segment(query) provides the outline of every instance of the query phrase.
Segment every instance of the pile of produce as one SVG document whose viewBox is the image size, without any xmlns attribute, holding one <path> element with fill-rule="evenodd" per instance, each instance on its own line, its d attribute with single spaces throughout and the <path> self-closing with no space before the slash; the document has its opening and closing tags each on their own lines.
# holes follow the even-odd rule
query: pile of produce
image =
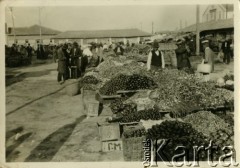
<svg viewBox="0 0 240 168">
<path fill-rule="evenodd" d="M 125 75 L 121 74 L 113 78 L 108 82 L 99 90 L 101 94 L 107 95 L 111 95 L 116 94 L 116 91 L 121 90 L 133 90 L 144 89 L 148 89 L 156 87 L 155 83 L 154 82 L 151 78 L 144 76 L 136 74 L 130 75 Z"/>
<path fill-rule="evenodd" d="M 147 76 L 150 76 L 150 74 L 147 70 L 146 72 L 146 66 L 141 63 L 135 62 L 137 61 L 133 61 L 127 64 L 122 65 L 124 66 L 113 66 L 101 71 L 99 71 L 100 76 L 104 78 L 110 78 L 114 77 L 120 73 L 123 74 L 130 75 L 135 74 L 139 74 Z"/>
<path fill-rule="evenodd" d="M 122 119 L 120 120 L 125 123 L 126 122 L 139 122 L 141 120 L 158 120 L 163 118 L 163 114 L 161 113 L 156 109 L 147 109 L 145 110 L 135 111 L 128 114 L 129 115 L 124 115 Z"/>
<path fill-rule="evenodd" d="M 207 145 L 207 138 L 201 133 L 195 130 L 191 125 L 191 124 L 178 121 L 170 121 L 166 120 L 159 125 L 158 124 L 153 126 L 152 128 L 147 130 L 147 134 L 146 137 L 153 140 L 160 139 L 169 139 L 169 143 L 166 146 L 164 150 L 166 155 L 168 155 L 168 159 L 173 157 L 176 153 L 175 148 L 180 145 L 182 145 L 188 148 L 189 150 L 189 154 L 190 158 L 188 159 L 192 160 L 193 158 L 193 153 L 192 149 L 196 144 L 196 146 Z M 207 159 L 206 158 L 206 153 L 201 153 L 200 156 L 201 160 Z"/>
<path fill-rule="evenodd" d="M 228 90 L 218 89 L 215 87 L 216 83 L 212 81 L 206 82 L 201 82 L 197 76 L 193 74 L 188 74 L 184 71 L 172 70 L 165 70 L 155 72 L 153 79 L 158 85 L 158 89 L 154 92 L 158 95 L 151 96 L 153 100 L 157 102 L 156 104 L 159 109 L 163 111 L 168 111 L 178 113 L 186 112 L 191 111 L 192 107 L 202 109 L 206 109 L 210 107 L 217 107 L 226 105 L 226 103 L 232 103 L 234 99 L 233 98 L 233 93 L 226 91 Z M 190 108 L 189 104 L 191 104 L 191 108 Z"/>
<path fill-rule="evenodd" d="M 123 89 L 127 88 L 128 82 L 128 78 L 130 78 L 126 75 L 121 74 L 113 78 L 109 81 L 102 87 L 101 87 L 99 91 L 101 94 L 108 95 L 112 95 L 116 94 L 116 91 L 121 90 L 125 90 Z"/>
<path fill-rule="evenodd" d="M 124 115 L 128 115 L 133 112 L 136 112 L 137 110 L 137 105 L 135 103 L 131 103 L 125 104 L 123 102 L 124 99 L 120 99 L 113 101 L 110 105 L 110 107 L 113 113 L 122 113 Z"/>
<path fill-rule="evenodd" d="M 233 115 L 229 114 L 217 113 L 216 115 L 225 121 L 225 123 L 229 124 L 230 127 L 234 127 L 234 119 Z"/>
<path fill-rule="evenodd" d="M 217 146 L 221 149 L 225 146 L 234 146 L 234 141 L 233 130 L 227 131 L 223 130 L 219 130 L 215 132 L 210 135 L 210 140 L 212 140 L 212 144 Z M 213 160 L 218 160 L 221 155 L 222 157 L 225 153 L 223 152 L 225 151 L 219 150 L 217 151 L 215 151 L 213 155 Z M 228 153 L 229 151 L 227 150 L 226 152 Z"/>
<path fill-rule="evenodd" d="M 188 115 L 182 119 L 187 123 L 193 124 L 192 125 L 192 127 L 198 131 L 203 133 L 205 136 L 209 137 L 211 133 L 214 133 L 221 129 L 226 131 L 229 130 L 229 125 L 222 119 L 216 115 L 210 112 L 206 111 L 202 111 Z"/>
<path fill-rule="evenodd" d="M 140 137 L 147 135 L 146 134 L 146 130 L 143 128 L 139 128 L 137 129 L 129 129 L 124 131 L 123 134 L 124 138 Z"/>
<path fill-rule="evenodd" d="M 86 76 L 82 79 L 82 83 L 87 84 L 96 84 L 100 82 L 95 76 L 88 75 L 90 76 Z"/>
</svg>

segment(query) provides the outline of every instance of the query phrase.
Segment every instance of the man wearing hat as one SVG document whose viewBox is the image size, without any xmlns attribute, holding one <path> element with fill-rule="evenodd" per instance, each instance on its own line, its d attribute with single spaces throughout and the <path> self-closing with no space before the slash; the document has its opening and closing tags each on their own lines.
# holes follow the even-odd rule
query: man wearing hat
<svg viewBox="0 0 240 168">
<path fill-rule="evenodd" d="M 67 74 L 66 70 L 67 68 L 66 59 L 67 61 L 66 55 L 65 53 L 67 49 L 67 45 L 66 44 L 62 45 L 64 44 L 60 44 L 60 47 L 57 52 L 58 58 L 58 66 L 57 71 L 58 69 L 58 75 L 57 79 L 60 84 L 64 83 L 66 79 L 66 72 Z"/>
<path fill-rule="evenodd" d="M 187 48 L 184 42 L 184 39 L 179 39 L 177 40 L 177 44 L 178 48 L 175 51 L 177 59 L 177 68 L 180 70 L 184 68 L 191 68 L 191 66 L 189 58 L 189 52 L 190 52 Z"/>
<path fill-rule="evenodd" d="M 211 48 L 209 46 L 209 40 L 203 40 L 202 42 L 204 50 L 204 63 L 210 64 L 212 68 L 212 71 L 211 72 L 215 71 L 214 70 L 214 57 L 215 55 Z"/>
<path fill-rule="evenodd" d="M 74 69 L 71 69 L 71 77 L 76 78 L 80 77 L 80 62 L 82 54 L 81 49 L 80 51 L 80 47 L 79 47 L 77 42 L 74 42 L 73 44 L 73 48 L 72 48 L 70 53 L 71 59 L 71 67 L 74 67 Z"/>
<path fill-rule="evenodd" d="M 160 69 L 165 67 L 163 67 L 164 63 L 164 60 L 162 52 L 158 50 L 159 46 L 158 42 L 156 41 L 154 41 L 153 44 L 153 48 L 150 52 L 148 56 L 147 65 L 147 70 L 152 70 L 150 69 L 154 70 L 155 68 L 155 70 Z"/>
</svg>

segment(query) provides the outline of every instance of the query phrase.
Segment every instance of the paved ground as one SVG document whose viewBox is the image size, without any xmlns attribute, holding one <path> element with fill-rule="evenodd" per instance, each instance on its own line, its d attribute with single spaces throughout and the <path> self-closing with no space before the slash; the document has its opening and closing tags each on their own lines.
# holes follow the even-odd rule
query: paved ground
<svg viewBox="0 0 240 168">
<path fill-rule="evenodd" d="M 123 161 L 122 152 L 101 152 L 101 147 L 100 138 L 98 134 L 97 123 L 105 120 L 106 117 L 112 113 L 105 107 L 100 117 L 92 118 L 87 118 L 83 109 L 81 94 L 71 97 L 66 95 L 64 85 L 59 85 L 56 81 L 56 73 L 57 63 L 49 63 L 47 64 L 41 64 L 20 68 L 7 68 L 6 75 L 6 149 L 7 161 L 11 162 L 34 161 Z M 212 74 L 212 78 L 217 78 L 220 76 L 223 69 L 229 69 L 233 72 L 233 62 L 230 65 L 216 64 L 216 73 Z M 196 65 L 200 61 L 195 61 L 192 65 L 196 67 Z"/>
</svg>

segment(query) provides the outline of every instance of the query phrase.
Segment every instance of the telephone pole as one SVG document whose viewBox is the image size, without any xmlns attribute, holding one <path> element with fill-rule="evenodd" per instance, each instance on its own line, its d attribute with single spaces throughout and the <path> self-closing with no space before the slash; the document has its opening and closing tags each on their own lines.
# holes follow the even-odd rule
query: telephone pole
<svg viewBox="0 0 240 168">
<path fill-rule="evenodd" d="M 42 43 L 42 36 L 41 23 L 41 7 L 39 7 L 39 19 L 40 33 L 40 43 Z"/>
<path fill-rule="evenodd" d="M 152 34 L 154 34 L 154 22 L 152 22 Z"/>
<path fill-rule="evenodd" d="M 11 14 L 13 26 L 14 42 L 15 44 L 16 40 L 15 26 L 13 12 L 13 7 L 10 7 Z"/>
<path fill-rule="evenodd" d="M 199 8 L 201 7 L 198 5 L 196 7 L 196 55 L 198 56 L 200 53 L 200 37 L 199 24 L 200 12 Z"/>
</svg>

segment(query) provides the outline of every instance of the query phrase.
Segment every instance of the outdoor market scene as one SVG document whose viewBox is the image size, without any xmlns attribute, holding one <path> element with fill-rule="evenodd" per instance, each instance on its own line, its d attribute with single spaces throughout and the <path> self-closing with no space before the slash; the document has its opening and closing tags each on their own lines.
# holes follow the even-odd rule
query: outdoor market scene
<svg viewBox="0 0 240 168">
<path fill-rule="evenodd" d="M 176 150 L 176 146 L 184 146 L 188 152 L 187 159 L 193 162 L 195 155 L 193 146 L 203 146 L 207 148 L 210 142 L 218 147 L 211 152 L 211 160 L 216 161 L 225 154 L 229 153 L 230 149 L 222 150 L 224 146 L 234 146 L 234 43 L 233 4 L 218 4 L 214 5 L 194 5 L 190 6 L 193 12 L 193 23 L 188 25 L 184 19 L 178 18 L 177 29 L 164 31 L 157 27 L 157 21 L 149 21 L 149 31 L 145 30 L 143 21 L 137 28 L 113 29 L 74 29 L 58 30 L 44 25 L 44 19 L 48 9 L 33 7 L 26 7 L 25 13 L 36 10 L 37 22 L 29 26 L 21 26 L 21 15 L 15 19 L 14 15 L 20 13 L 24 14 L 23 10 L 16 7 L 6 8 L 6 43 L 5 47 L 6 111 L 6 162 L 51 162 L 132 161 L 144 162 L 154 159 L 158 161 L 170 161 L 177 154 L 182 153 L 182 149 Z M 168 140 L 162 157 L 152 152 L 154 144 L 160 145 L 161 140 Z M 200 150 L 197 155 L 198 161 L 207 161 L 209 158 L 207 150 Z M 174 17 L 179 14 L 174 10 Z M 179 161 L 184 159 L 180 156 Z M 150 151 L 150 155 L 145 154 Z"/>
</svg>

